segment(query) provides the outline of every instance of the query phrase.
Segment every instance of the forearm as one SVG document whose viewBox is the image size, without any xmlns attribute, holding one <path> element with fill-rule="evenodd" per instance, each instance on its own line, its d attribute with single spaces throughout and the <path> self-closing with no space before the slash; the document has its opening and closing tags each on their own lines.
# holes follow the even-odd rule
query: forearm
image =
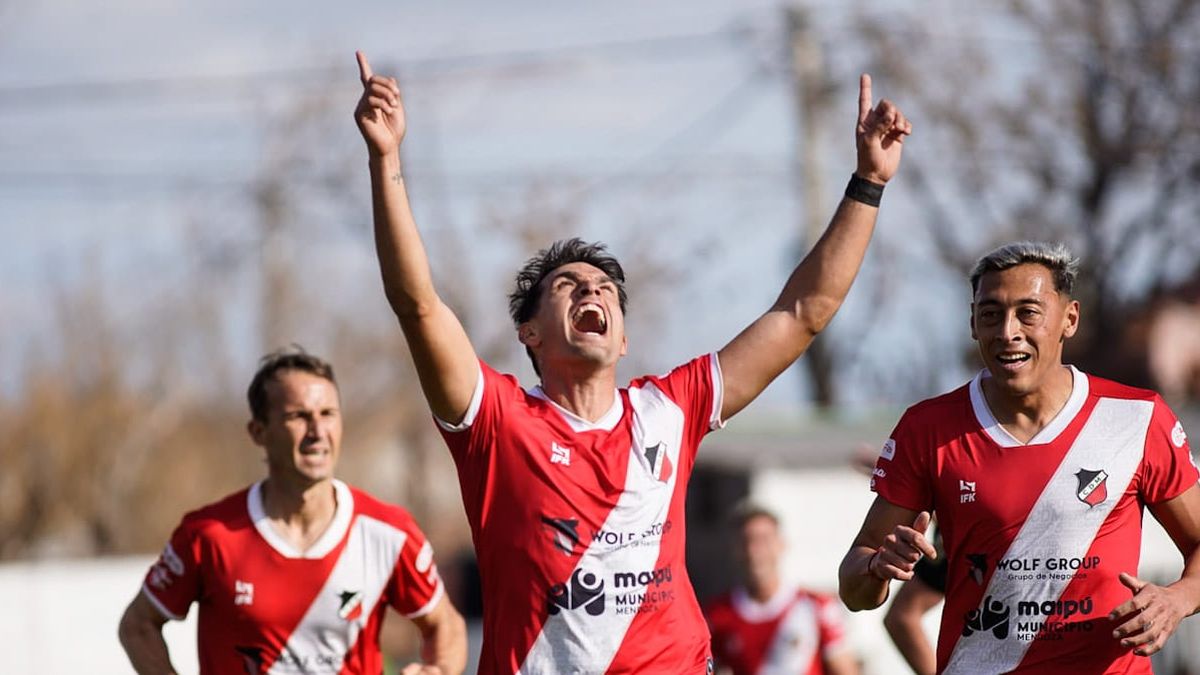
<svg viewBox="0 0 1200 675">
<path fill-rule="evenodd" d="M 423 632 L 422 657 L 425 663 L 438 666 L 444 675 L 459 675 L 465 670 L 467 658 L 467 646 L 465 620 L 454 611 L 452 616 L 448 616 L 443 620 Z"/>
<path fill-rule="evenodd" d="M 869 572 L 869 565 L 875 550 L 865 546 L 854 546 L 846 555 L 839 568 L 839 595 L 846 607 L 852 611 L 874 609 L 882 605 L 889 593 L 889 582 Z"/>
<path fill-rule="evenodd" d="M 813 248 L 789 277 L 772 310 L 791 313 L 803 328 L 813 336 L 827 325 L 843 302 L 861 266 L 875 226 L 878 208 L 847 198 L 843 198 L 826 230 Z"/>
<path fill-rule="evenodd" d="M 385 155 L 371 154 L 369 162 L 370 171 L 376 248 L 386 295 L 394 311 L 401 317 L 429 313 L 439 301 L 433 283 L 427 256 L 413 217 L 401 170 L 399 150 Z"/>
<path fill-rule="evenodd" d="M 1200 546 L 1196 546 L 1185 558 L 1185 566 L 1180 579 L 1170 585 L 1171 589 L 1182 593 L 1182 597 L 1187 598 L 1187 616 L 1200 612 Z"/>
<path fill-rule="evenodd" d="M 935 671 L 936 658 L 932 648 L 922 629 L 920 615 L 910 611 L 889 612 L 884 620 L 884 624 L 893 642 L 911 668 L 919 675 L 932 675 Z"/>
<path fill-rule="evenodd" d="M 160 628 L 147 625 L 129 625 L 123 622 L 119 630 L 120 641 L 136 673 L 140 675 L 172 675 L 176 672 L 171 663 L 168 649 Z"/>
</svg>

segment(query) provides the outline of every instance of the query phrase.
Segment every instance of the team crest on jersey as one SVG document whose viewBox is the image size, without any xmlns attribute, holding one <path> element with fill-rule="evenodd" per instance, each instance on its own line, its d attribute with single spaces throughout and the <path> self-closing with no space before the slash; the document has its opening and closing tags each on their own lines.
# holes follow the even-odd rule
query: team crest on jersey
<svg viewBox="0 0 1200 675">
<path fill-rule="evenodd" d="M 664 483 L 668 481 L 673 471 L 673 467 L 666 451 L 666 445 L 660 442 L 655 445 L 644 449 L 644 455 L 649 465 L 651 474 L 660 482 Z"/>
<path fill-rule="evenodd" d="M 1082 469 L 1075 474 L 1078 480 L 1077 498 L 1091 507 L 1096 506 L 1104 502 L 1107 497 L 1106 481 L 1109 475 L 1103 470 L 1094 470 Z"/>
<path fill-rule="evenodd" d="M 347 621 L 353 621 L 361 617 L 362 613 L 362 591 L 345 590 L 339 594 L 340 603 L 338 613 L 339 617 Z"/>
</svg>

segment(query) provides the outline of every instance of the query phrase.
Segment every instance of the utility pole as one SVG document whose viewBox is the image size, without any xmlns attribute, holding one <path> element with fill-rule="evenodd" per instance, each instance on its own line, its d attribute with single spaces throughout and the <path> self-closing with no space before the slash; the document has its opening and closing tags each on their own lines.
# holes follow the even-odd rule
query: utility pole
<svg viewBox="0 0 1200 675">
<path fill-rule="evenodd" d="M 814 246 L 827 224 L 829 212 L 824 202 L 823 170 L 819 122 L 829 112 L 835 88 L 826 71 L 821 46 L 813 34 L 807 11 L 800 6 L 788 6 L 786 12 L 790 64 L 795 105 L 796 131 L 793 175 L 798 179 L 793 183 L 797 192 L 796 202 L 801 205 L 802 224 L 798 250 L 807 251 Z M 818 407 L 827 408 L 834 404 L 836 396 L 834 378 L 834 356 L 825 336 L 817 336 L 800 362 L 807 370 L 812 383 L 812 400 Z"/>
</svg>

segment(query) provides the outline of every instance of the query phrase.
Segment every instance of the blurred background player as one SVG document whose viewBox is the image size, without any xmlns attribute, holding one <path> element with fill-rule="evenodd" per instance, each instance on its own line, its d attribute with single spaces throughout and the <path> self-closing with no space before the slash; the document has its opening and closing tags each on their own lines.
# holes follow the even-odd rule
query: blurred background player
<svg viewBox="0 0 1200 675">
<path fill-rule="evenodd" d="M 161 630 L 167 620 L 183 620 L 193 602 L 198 603 L 198 647 L 201 673 L 323 672 L 328 673 L 381 673 L 384 665 L 378 638 L 387 606 L 412 620 L 423 636 L 422 664 L 410 664 L 403 673 L 461 674 L 466 658 L 464 622 L 445 595 L 429 543 L 410 515 L 334 478 L 342 434 L 341 400 L 331 365 L 301 350 L 275 352 L 264 357 L 249 387 L 250 437 L 264 450 L 268 477 L 243 490 L 185 516 L 119 623 L 119 638 L 137 673 L 174 673 Z"/>
<path fill-rule="evenodd" d="M 698 446 L 706 434 L 743 409 L 804 352 L 844 301 L 868 248 L 884 186 L 899 166 L 903 140 L 912 127 L 891 102 L 873 104 L 870 77 L 861 76 L 855 135 L 857 168 L 826 231 L 789 277 L 774 304 L 719 351 L 694 358 L 660 377 L 640 377 L 618 390 L 616 364 L 626 352 L 624 271 L 603 245 L 564 239 L 541 251 L 520 270 L 509 303 L 519 342 L 526 348 L 541 383 L 530 390 L 481 361 L 461 322 L 438 294 L 406 191 L 399 152 L 407 124 L 396 80 L 374 75 L 364 54 L 358 56 L 363 91 L 354 115 L 367 146 L 375 223 L 375 239 L 385 293 L 402 328 L 426 399 L 453 456 L 480 566 L 485 615 L 481 673 L 638 672 L 705 673 L 711 666 L 709 634 L 684 564 L 685 494 Z"/>
<path fill-rule="evenodd" d="M 1152 672 L 1148 656 L 1160 650 L 1183 619 L 1200 608 L 1200 489 L 1182 424 L 1157 394 L 1095 377 L 1063 364 L 1063 345 L 1079 327 L 1080 305 L 1072 296 L 1079 263 L 1062 244 L 1019 242 L 1001 247 L 980 258 L 971 272 L 970 326 L 985 367 L 964 387 L 908 408 L 879 455 L 873 486 L 878 495 L 839 571 L 840 596 L 853 611 L 877 607 L 886 600 L 891 579 L 911 579 L 916 561 L 937 554 L 925 534 L 932 510 L 937 512 L 947 559 L 947 592 L 936 651 L 939 673 Z M 1182 577 L 1164 587 L 1137 578 L 1144 507 L 1148 507 L 1184 556 Z"/>
<path fill-rule="evenodd" d="M 780 566 L 785 547 L 777 515 L 763 507 L 747 504 L 739 509 L 733 519 L 736 552 L 742 583 L 710 602 L 705 611 L 712 637 L 713 653 L 718 673 L 737 675 L 856 675 L 859 671 L 857 659 L 847 640 L 842 608 L 835 597 L 795 587 L 781 579 Z"/>
</svg>

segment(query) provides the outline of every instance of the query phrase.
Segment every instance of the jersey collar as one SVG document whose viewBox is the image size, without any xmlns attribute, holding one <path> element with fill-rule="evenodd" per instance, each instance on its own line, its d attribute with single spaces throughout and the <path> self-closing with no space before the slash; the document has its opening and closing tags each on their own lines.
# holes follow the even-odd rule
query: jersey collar
<svg viewBox="0 0 1200 675">
<path fill-rule="evenodd" d="M 1070 370 L 1072 374 L 1072 392 L 1063 407 L 1050 422 L 1025 444 L 1014 437 L 997 421 L 989 407 L 982 390 L 982 382 L 985 377 L 990 377 L 990 373 L 985 369 L 981 370 L 971 382 L 969 388 L 972 407 L 978 422 L 988 436 L 1001 447 L 1008 448 L 1049 443 L 1060 435 L 1084 406 L 1089 392 L 1089 383 L 1086 375 L 1071 365 Z"/>
<path fill-rule="evenodd" d="M 578 416 L 558 404 L 547 396 L 541 386 L 538 385 L 527 391 L 529 395 L 545 401 L 557 410 L 574 432 L 579 432 L 597 430 L 612 431 L 620 420 L 623 414 L 623 404 L 621 395 L 619 390 L 614 390 L 614 400 L 610 409 L 595 422 L 590 422 Z"/>
<path fill-rule="evenodd" d="M 247 505 L 250 517 L 257 531 L 270 547 L 286 558 L 299 559 L 317 559 L 322 558 L 335 548 L 349 528 L 354 510 L 352 493 L 342 481 L 332 479 L 336 502 L 334 516 L 326 530 L 314 544 L 305 551 L 299 551 L 276 532 L 265 512 L 262 496 L 262 481 L 255 483 L 248 492 Z"/>
<path fill-rule="evenodd" d="M 775 593 L 764 602 L 760 602 L 751 597 L 742 586 L 735 587 L 731 594 L 731 604 L 736 612 L 744 619 L 751 622 L 758 623 L 774 619 L 789 605 L 796 595 L 798 589 L 788 584 L 781 584 Z"/>
</svg>

